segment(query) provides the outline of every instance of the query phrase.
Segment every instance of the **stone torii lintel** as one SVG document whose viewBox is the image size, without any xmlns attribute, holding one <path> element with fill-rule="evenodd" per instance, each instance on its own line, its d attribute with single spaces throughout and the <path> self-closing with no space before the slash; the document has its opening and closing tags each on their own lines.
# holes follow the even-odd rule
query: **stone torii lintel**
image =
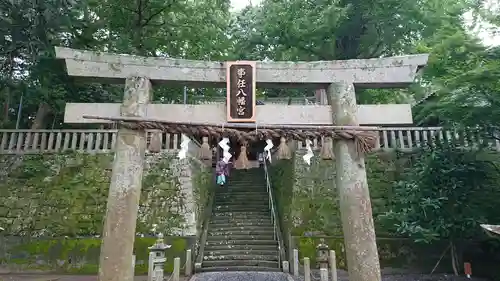
<svg viewBox="0 0 500 281">
<path fill-rule="evenodd" d="M 370 88 L 393 88 L 405 87 L 414 82 L 417 71 L 427 63 L 428 54 L 412 55 L 370 59 L 362 59 L 304 62 L 257 62 L 257 85 L 261 87 L 289 87 L 312 86 L 318 88 L 318 84 L 328 85 L 335 82 L 352 83 L 357 87 Z M 154 83 L 175 82 L 195 86 L 206 86 L 225 87 L 226 79 L 226 71 L 225 62 L 146 57 L 88 51 L 60 47 L 56 47 L 56 58 L 65 60 L 67 71 L 70 76 L 90 78 L 94 81 L 122 83 L 129 77 L 147 77 Z"/>
<path fill-rule="evenodd" d="M 332 123 L 331 107 L 327 105 L 289 105 L 272 104 L 258 106 L 256 112 L 256 118 L 257 124 L 296 125 L 323 125 Z M 217 124 L 222 124 L 226 122 L 226 104 L 183 105 L 185 104 L 148 104 L 144 107 L 146 111 L 144 117 L 151 118 L 173 122 L 181 122 L 187 120 L 194 122 L 205 122 Z M 378 105 L 358 105 L 357 118 L 360 125 L 390 125 L 395 126 L 413 123 L 411 109 L 411 105 L 407 104 L 382 104 Z M 102 124 L 110 122 L 105 120 L 85 119 L 82 117 L 86 115 L 116 117 L 120 116 L 121 103 L 66 103 L 64 122 L 76 124 L 87 123 L 98 123 Z"/>
</svg>

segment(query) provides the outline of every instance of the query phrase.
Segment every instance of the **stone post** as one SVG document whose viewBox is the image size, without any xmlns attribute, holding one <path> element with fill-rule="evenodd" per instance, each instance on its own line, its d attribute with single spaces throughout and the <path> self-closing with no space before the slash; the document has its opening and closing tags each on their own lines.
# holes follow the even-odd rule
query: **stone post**
<svg viewBox="0 0 500 281">
<path fill-rule="evenodd" d="M 290 266 L 288 261 L 283 261 L 282 264 L 283 272 L 286 273 L 290 273 Z"/>
<path fill-rule="evenodd" d="M 336 186 L 339 194 L 341 215 L 346 251 L 349 281 L 381 281 L 381 276 L 371 204 L 363 155 L 357 156 L 354 141 L 350 140 L 337 140 L 334 145 L 334 151 L 336 162 Z M 334 125 L 355 126 L 359 125 L 357 118 L 357 106 L 354 85 L 347 83 L 338 83 L 329 85 L 328 96 L 332 109 L 332 118 Z"/>
<path fill-rule="evenodd" d="M 189 250 L 186 250 L 186 259 L 185 272 L 185 276 L 191 276 L 192 274 L 192 253 L 191 249 L 187 249 Z"/>
<path fill-rule="evenodd" d="M 328 281 L 329 277 L 328 279 L 328 269 L 326 268 L 320 268 L 320 281 Z M 367 279 L 366 281 L 368 281 Z"/>
<path fill-rule="evenodd" d="M 131 266 L 132 262 L 138 208 L 145 157 L 146 143 L 146 133 L 142 131 L 136 131 L 120 128 L 117 136 L 114 161 L 108 198 L 106 216 L 104 220 L 103 236 L 100 256 L 99 281 L 132 281 L 134 277 Z M 123 104 L 121 108 L 121 115 L 129 117 L 146 117 L 146 107 L 149 102 L 152 88 L 149 79 L 140 77 L 134 77 L 126 80 Z"/>
<path fill-rule="evenodd" d="M 172 281 L 179 281 L 180 277 L 180 259 L 181 258 L 177 257 L 175 258 L 174 259 L 174 265 L 172 275 Z M 161 281 L 163 280 L 159 280 L 157 281 Z"/>
<path fill-rule="evenodd" d="M 316 103 L 320 105 L 324 105 L 328 103 L 327 102 L 326 92 L 324 88 L 320 88 L 322 89 L 316 89 L 315 92 Z"/>
<path fill-rule="evenodd" d="M 304 263 L 304 281 L 311 281 L 311 276 L 310 259 L 308 257 L 304 257 L 303 261 Z"/>
<path fill-rule="evenodd" d="M 154 262 L 156 255 L 156 253 L 154 252 L 149 252 L 148 261 L 148 277 L 147 281 L 155 281 L 153 280 L 154 276 Z"/>
<path fill-rule="evenodd" d="M 133 255 L 132 258 L 132 272 L 133 270 L 132 274 L 135 275 L 135 271 L 136 259 L 136 255 Z"/>
<path fill-rule="evenodd" d="M 293 266 L 292 268 L 294 277 L 295 276 L 299 276 L 299 254 L 297 249 L 293 249 Z"/>
<path fill-rule="evenodd" d="M 331 276 L 331 280 L 334 281 L 338 281 L 337 275 L 336 258 L 336 254 L 334 250 L 330 250 L 329 254 L 330 260 L 329 258 Z"/>
</svg>

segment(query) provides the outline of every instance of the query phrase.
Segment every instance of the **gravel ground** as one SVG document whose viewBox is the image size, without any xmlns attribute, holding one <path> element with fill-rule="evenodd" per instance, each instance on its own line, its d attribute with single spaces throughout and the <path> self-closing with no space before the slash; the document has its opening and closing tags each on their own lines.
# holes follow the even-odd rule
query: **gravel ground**
<svg viewBox="0 0 500 281">
<path fill-rule="evenodd" d="M 208 272 L 195 275 L 190 281 L 294 281 L 289 275 L 284 273 L 278 272 Z"/>
<path fill-rule="evenodd" d="M 83 275 L 61 275 L 39 274 L 0 274 L 0 281 L 96 281 L 98 280 L 97 276 Z M 134 281 L 147 281 L 147 276 L 135 276 Z M 190 279 L 185 277 L 180 277 L 180 281 L 187 281 Z"/>
<path fill-rule="evenodd" d="M 293 277 L 290 275 L 278 272 L 209 272 L 197 274 L 190 279 L 181 276 L 181 281 L 266 281 L 304 281 L 304 277 Z M 30 274 L 0 274 L 0 281 L 97 281 L 97 276 L 65 275 Z M 409 274 L 383 274 L 382 281 L 492 281 L 490 280 L 474 278 L 469 279 L 462 276 L 457 277 L 452 275 L 435 275 Z M 338 271 L 338 281 L 348 281 L 347 272 L 343 271 Z M 319 272 L 315 271 L 312 275 L 311 281 L 319 281 Z M 136 276 L 134 281 L 147 281 L 147 276 Z"/>
<path fill-rule="evenodd" d="M 464 276 L 457 276 L 446 274 L 436 274 L 430 275 L 426 274 L 404 273 L 382 273 L 382 280 L 385 281 L 492 281 L 487 279 L 473 278 L 469 279 Z M 338 270 L 338 281 L 348 281 L 348 273 L 342 270 Z M 312 276 L 311 281 L 319 281 L 319 270 L 312 270 Z M 294 277 L 294 281 L 304 281 L 304 277 Z"/>
</svg>

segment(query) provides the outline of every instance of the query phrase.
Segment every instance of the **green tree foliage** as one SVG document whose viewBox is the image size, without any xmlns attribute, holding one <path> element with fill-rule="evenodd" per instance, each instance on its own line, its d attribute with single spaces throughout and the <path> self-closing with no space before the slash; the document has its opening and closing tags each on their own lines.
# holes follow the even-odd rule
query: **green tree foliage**
<svg viewBox="0 0 500 281">
<path fill-rule="evenodd" d="M 61 124 L 65 102 L 115 102 L 121 100 L 123 93 L 122 86 L 81 83 L 66 75 L 62 63 L 54 59 L 54 46 L 64 46 L 82 49 L 144 55 L 204 59 L 219 59 L 227 54 L 229 43 L 227 32 L 229 20 L 229 0 L 211 1 L 164 1 L 148 0 L 122 1 L 96 1 L 92 0 L 74 1 L 13 1 L 1 0 L 0 6 L 0 97 L 2 104 L 0 123 L 4 127 L 14 127 L 17 105 L 23 95 L 23 127 L 44 128 Z M 169 101 L 182 97 L 182 87 L 157 87 L 154 98 L 158 101 Z"/>
<path fill-rule="evenodd" d="M 470 10 L 476 11 L 482 5 L 482 1 L 451 1 L 435 0 L 413 1 L 409 0 L 399 1 L 390 0 L 376 1 L 343 0 L 339 1 L 267 0 L 263 0 L 260 6 L 244 9 L 237 19 L 240 24 L 232 34 L 236 40 L 234 52 L 237 58 L 284 60 L 325 60 L 367 58 L 422 52 L 417 46 L 435 35 L 436 30 L 451 26 L 455 31 L 465 32 L 463 25 L 463 14 Z M 402 90 L 358 90 L 358 99 L 360 103 L 412 102 L 424 96 L 418 88 L 412 91 Z M 286 95 L 311 95 L 312 91 L 273 90 L 266 93 L 273 96 Z"/>
<path fill-rule="evenodd" d="M 2 58 L 0 84 L 3 102 L 1 120 L 3 126 L 14 126 L 17 106 L 23 95 L 22 127 L 45 128 L 60 123 L 65 102 L 116 102 L 122 98 L 122 86 L 80 83 L 66 76 L 61 63 L 54 60 L 53 46 L 58 46 L 143 55 L 217 60 L 240 59 L 265 60 L 322 60 L 363 58 L 396 55 L 423 51 L 435 53 L 435 60 L 447 62 L 441 66 L 449 68 L 446 53 L 435 50 L 454 32 L 465 34 L 468 41 L 473 36 L 465 33 L 462 22 L 464 12 L 471 10 L 494 23 L 498 15 L 497 10 L 484 10 L 482 1 L 454 1 L 434 0 L 416 1 L 404 0 L 365 1 L 353 0 L 329 1 L 265 0 L 260 6 L 247 8 L 236 14 L 229 13 L 230 0 L 213 1 L 203 0 L 192 1 L 178 0 L 159 1 L 155 0 L 107 1 L 84 0 L 80 1 L 13 1 L 1 0 L 0 5 L 0 58 Z M 403 90 L 359 90 L 359 102 L 366 103 L 406 102 L 419 99 L 427 94 L 429 85 L 439 84 L 441 76 L 426 76 L 424 89 L 417 87 L 411 91 Z M 182 101 L 183 87 L 155 87 L 154 101 L 159 102 Z M 262 89 L 265 96 L 309 96 L 313 94 L 312 89 Z M 221 92 L 214 89 L 187 89 L 189 97 L 202 96 L 221 96 Z M 454 62 L 468 63 L 457 57 Z M 474 55 L 476 50 L 466 49 Z M 448 32 L 435 32 L 448 29 Z"/>
<path fill-rule="evenodd" d="M 428 65 L 425 69 L 422 79 L 421 95 L 428 97 L 414 108 L 415 118 L 415 123 L 419 125 L 427 125 L 465 127 L 477 127 L 496 135 L 498 130 L 496 123 L 498 119 L 500 100 L 499 101 L 500 86 L 498 82 L 500 75 L 500 47 L 496 46 L 486 46 L 470 33 L 453 25 L 445 24 L 439 28 L 430 36 L 423 38 L 416 46 L 417 52 L 427 52 L 431 54 Z M 483 3 L 476 3 L 473 15 L 476 32 L 480 31 L 484 33 L 494 35 L 491 31 L 500 30 L 500 24 L 494 20 L 500 15 L 499 7 L 490 7 L 491 1 L 487 1 Z"/>
<path fill-rule="evenodd" d="M 456 246 L 461 240 L 480 237 L 481 231 L 479 224 L 500 219 L 495 210 L 497 204 L 495 200 L 500 194 L 496 183 L 500 177 L 500 173 L 497 166 L 496 155 L 480 150 L 465 150 L 452 144 L 445 144 L 437 147 L 427 147 L 416 153 L 412 158 L 412 164 L 405 169 L 402 179 L 395 184 L 391 210 L 382 215 L 381 219 L 393 223 L 398 233 L 412 238 L 417 242 L 430 243 L 440 240 L 449 241 L 451 250 L 454 270 L 459 268 L 458 256 L 456 252 Z"/>
</svg>

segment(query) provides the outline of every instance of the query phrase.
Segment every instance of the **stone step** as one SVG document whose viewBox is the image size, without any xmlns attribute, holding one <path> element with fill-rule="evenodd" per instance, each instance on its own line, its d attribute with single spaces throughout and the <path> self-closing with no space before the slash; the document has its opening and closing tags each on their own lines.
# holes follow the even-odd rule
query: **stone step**
<svg viewBox="0 0 500 281">
<path fill-rule="evenodd" d="M 245 211 L 247 210 L 252 212 L 257 211 L 271 210 L 270 209 L 268 204 L 255 204 L 248 202 L 232 202 L 225 205 L 219 202 L 218 204 L 213 206 L 212 210 L 214 211 L 221 210 L 236 210 L 236 212 L 240 212 Z M 243 211 L 238 211 L 238 209 L 240 209 Z"/>
<path fill-rule="evenodd" d="M 213 211 L 218 213 L 225 212 L 239 213 L 240 212 L 261 212 L 263 213 L 267 211 L 270 214 L 269 208 L 265 205 L 257 206 L 253 205 L 249 205 L 239 204 L 241 205 L 236 205 L 218 206 L 214 206 Z"/>
<path fill-rule="evenodd" d="M 265 175 L 264 170 L 262 169 L 243 170 L 232 169 L 231 172 L 231 174 L 238 175 L 239 178 L 244 178 L 247 176 L 263 175 L 261 176 L 264 177 Z"/>
<path fill-rule="evenodd" d="M 249 181 L 245 182 L 246 181 L 231 181 L 233 182 L 228 182 L 227 187 L 223 188 L 217 190 L 225 191 L 229 191 L 237 189 L 259 190 L 266 190 L 267 192 L 267 185 L 266 183 L 262 183 Z"/>
<path fill-rule="evenodd" d="M 230 175 L 229 177 L 229 181 L 230 179 L 232 183 L 238 183 L 252 185 L 259 186 L 257 185 L 265 186 L 266 184 L 265 177 L 259 178 L 259 176 L 243 177 L 234 177 Z"/>
<path fill-rule="evenodd" d="M 267 193 L 267 185 L 265 184 L 260 184 L 251 182 L 247 183 L 239 182 L 232 182 L 227 184 L 227 186 L 215 190 L 224 192 L 239 191 L 246 191 L 244 190 L 253 191 L 266 191 Z"/>
<path fill-rule="evenodd" d="M 266 195 L 258 196 L 247 196 L 241 195 L 243 196 L 236 196 L 216 197 L 213 202 L 237 203 L 242 203 L 249 204 L 252 202 L 257 202 L 255 203 L 262 202 L 268 202 L 270 198 Z"/>
<path fill-rule="evenodd" d="M 264 210 L 257 210 L 239 211 L 219 210 L 213 210 L 212 215 L 212 217 L 238 217 L 259 216 L 264 216 L 271 217 L 271 213 L 270 210 L 266 209 Z"/>
<path fill-rule="evenodd" d="M 213 266 L 215 267 L 203 267 L 198 271 L 203 272 L 219 272 L 238 271 L 247 272 L 251 271 L 260 272 L 280 272 L 281 270 L 280 268 L 257 266 L 223 266 L 217 267 Z"/>
<path fill-rule="evenodd" d="M 269 196 L 267 192 L 253 192 L 244 191 L 240 192 L 222 193 L 216 193 L 214 198 L 217 199 L 228 199 L 246 197 L 253 199 L 256 199 L 264 197 L 268 198 Z"/>
<path fill-rule="evenodd" d="M 232 191 L 234 192 L 220 193 L 215 193 L 215 199 L 227 199 L 236 198 L 247 197 L 253 199 L 255 199 L 265 197 L 269 198 L 268 192 L 262 191 L 254 191 L 256 192 L 248 191 L 240 191 L 242 192 Z"/>
<path fill-rule="evenodd" d="M 216 192 L 215 195 L 215 199 L 233 198 L 248 197 L 253 198 L 268 197 L 268 192 L 264 191 L 242 191 L 240 192 L 234 191 L 230 192 Z"/>
<path fill-rule="evenodd" d="M 221 193 L 216 193 L 214 198 L 217 200 L 218 199 L 226 199 L 241 198 L 243 197 L 248 198 L 255 199 L 264 198 L 262 197 L 268 198 L 269 196 L 267 192 L 255 192 L 243 191 L 241 192 Z"/>
<path fill-rule="evenodd" d="M 206 252 L 229 251 L 238 251 L 242 252 L 249 251 L 263 251 L 267 252 L 278 251 L 278 246 L 276 241 L 273 241 L 272 240 L 273 244 L 255 244 L 251 245 L 241 244 L 221 244 L 223 245 L 209 244 L 205 245 L 205 247 L 204 251 Z"/>
<path fill-rule="evenodd" d="M 275 247 L 277 247 L 277 243 L 276 241 L 272 239 L 264 240 L 252 240 L 252 238 L 244 240 L 217 240 L 207 239 L 206 244 L 209 248 L 213 246 L 218 247 L 225 245 L 238 246 L 262 245 L 271 245 Z"/>
<path fill-rule="evenodd" d="M 260 199 L 261 200 L 248 201 L 250 200 L 240 201 L 232 201 L 228 200 L 224 201 L 215 201 L 213 207 L 214 208 L 224 208 L 237 207 L 244 206 L 249 207 L 264 208 L 269 207 L 269 205 L 268 200 L 264 200 Z"/>
<path fill-rule="evenodd" d="M 221 227 L 229 225 L 235 226 L 250 225 L 265 225 L 272 226 L 271 218 L 248 218 L 246 219 L 230 217 L 213 217 L 213 215 L 209 223 L 210 226 L 216 226 Z"/>
<path fill-rule="evenodd" d="M 222 256 L 243 255 L 247 255 L 268 256 L 278 256 L 279 252 L 278 252 L 277 248 L 275 248 L 271 250 L 261 249 L 240 249 L 212 250 L 208 251 L 205 248 L 204 255 L 209 256 Z"/>
<path fill-rule="evenodd" d="M 218 197 L 214 198 L 214 203 L 217 204 L 221 205 L 232 204 L 242 204 L 249 205 L 253 203 L 257 205 L 258 204 L 262 205 L 265 204 L 269 204 L 269 198 L 266 194 L 266 196 L 262 195 L 263 196 L 254 197 L 236 196 Z"/>
<path fill-rule="evenodd" d="M 234 184 L 252 186 L 266 186 L 267 184 L 265 180 L 266 179 L 258 179 L 257 177 L 247 178 L 235 178 L 230 176 L 230 178 L 228 178 L 228 183 Z"/>
<path fill-rule="evenodd" d="M 253 171 L 249 170 L 243 171 L 239 171 L 235 169 L 232 169 L 230 173 L 230 176 L 232 176 L 236 179 L 245 179 L 251 177 L 263 176 L 261 177 L 264 178 L 265 178 L 265 174 L 263 170 L 261 171 L 257 170 Z"/>
<path fill-rule="evenodd" d="M 236 193 L 228 194 L 230 193 L 224 194 L 216 194 L 214 198 L 217 200 L 237 199 L 249 199 L 253 200 L 264 199 L 268 199 L 269 198 L 268 193 L 263 193 L 265 192 L 259 193 L 255 193 L 243 192 L 241 193 Z"/>
<path fill-rule="evenodd" d="M 245 225 L 243 226 L 221 226 L 223 227 L 215 226 L 209 226 L 208 230 L 210 231 L 208 232 L 229 232 L 248 231 L 256 231 L 273 232 L 275 228 L 271 225 L 260 226 L 250 225 Z"/>
<path fill-rule="evenodd" d="M 251 255 L 239 254 L 217 255 L 208 255 L 204 254 L 204 256 L 203 260 L 206 261 L 223 261 L 244 260 L 254 260 L 275 261 L 279 261 L 278 256 L 277 254 L 271 255 Z"/>
<path fill-rule="evenodd" d="M 267 185 L 266 183 L 252 182 L 237 182 L 233 181 L 230 183 L 228 182 L 227 186 L 224 188 L 220 188 L 217 190 L 225 190 L 230 191 L 235 189 L 239 189 L 243 188 L 251 190 L 256 189 L 260 189 L 268 191 L 267 190 Z"/>
<path fill-rule="evenodd" d="M 270 240 L 274 240 L 274 236 L 271 232 L 271 234 L 262 234 L 242 235 L 236 234 L 220 235 L 214 236 L 216 235 L 208 235 L 207 237 L 207 241 L 211 241 L 230 240 L 235 241 L 242 240 L 244 241 L 253 239 L 256 240 L 263 241 Z"/>
<path fill-rule="evenodd" d="M 232 176 L 230 173 L 230 176 L 234 182 L 239 182 L 254 183 L 266 184 L 265 178 L 264 174 L 261 178 L 257 175 L 251 175 L 250 173 L 248 177 L 238 176 Z"/>
<path fill-rule="evenodd" d="M 262 235 L 266 235 L 273 236 L 274 234 L 274 230 L 272 229 L 268 230 L 268 229 L 263 230 L 261 229 L 252 229 L 240 230 L 242 229 L 236 230 L 229 230 L 231 231 L 225 230 L 213 230 L 209 229 L 208 234 L 208 236 L 228 236 L 237 235 L 241 236 L 245 235 L 247 236 Z"/>
<path fill-rule="evenodd" d="M 248 197 L 242 196 L 233 196 L 217 197 L 217 195 L 214 199 L 214 203 L 224 204 L 239 203 L 244 203 L 245 205 L 249 205 L 250 203 L 261 204 L 267 203 L 269 202 L 269 198 L 266 194 L 266 196 L 263 195 L 261 196 L 254 197 L 250 196 L 246 196 Z"/>
<path fill-rule="evenodd" d="M 245 198 L 243 197 L 241 198 L 219 198 L 214 200 L 214 204 L 217 205 L 239 205 L 254 206 L 259 206 L 268 205 L 269 200 L 268 197 L 249 198 Z"/>
<path fill-rule="evenodd" d="M 256 222 L 259 220 L 263 222 L 267 221 L 272 224 L 270 215 L 259 215 L 253 214 L 247 215 L 241 214 L 243 215 L 227 216 L 223 216 L 219 214 L 221 213 L 214 213 L 210 221 L 210 223 L 217 224 L 226 224 L 236 222 L 240 222 L 249 221 Z"/>
<path fill-rule="evenodd" d="M 238 227 L 250 228 L 257 227 L 267 227 L 272 228 L 273 226 L 271 222 L 271 221 L 266 219 L 265 221 L 241 221 L 227 222 L 209 223 L 209 229 L 225 228 Z"/>
<path fill-rule="evenodd" d="M 267 213 L 245 212 L 238 213 L 236 212 L 214 212 L 212 215 L 211 221 L 216 222 L 228 222 L 232 221 L 253 220 L 251 219 L 258 220 L 267 220 L 271 221 L 271 215 Z"/>
<path fill-rule="evenodd" d="M 259 187 L 267 187 L 267 184 L 265 180 L 254 178 L 248 179 L 250 178 L 242 179 L 234 179 L 234 177 L 229 186 L 234 186 L 232 185 L 239 186 Z"/>
<path fill-rule="evenodd" d="M 269 197 L 267 193 L 257 196 L 249 196 L 245 195 L 231 196 L 230 195 L 224 196 L 215 196 L 214 201 L 215 202 L 219 202 L 230 203 L 235 201 L 238 202 L 244 201 L 245 203 L 248 202 L 260 203 L 260 202 L 264 203 L 269 201 Z"/>
<path fill-rule="evenodd" d="M 254 260 L 215 260 L 211 261 L 203 261 L 202 263 L 202 267 L 221 267 L 242 266 L 253 266 L 275 268 L 279 268 L 279 263 L 276 261 Z"/>
<path fill-rule="evenodd" d="M 252 195 L 259 194 L 268 194 L 268 191 L 264 188 L 255 189 L 249 188 L 236 188 L 230 187 L 226 190 L 217 190 L 215 193 L 216 197 L 222 195 L 239 195 L 248 194 Z"/>
</svg>

